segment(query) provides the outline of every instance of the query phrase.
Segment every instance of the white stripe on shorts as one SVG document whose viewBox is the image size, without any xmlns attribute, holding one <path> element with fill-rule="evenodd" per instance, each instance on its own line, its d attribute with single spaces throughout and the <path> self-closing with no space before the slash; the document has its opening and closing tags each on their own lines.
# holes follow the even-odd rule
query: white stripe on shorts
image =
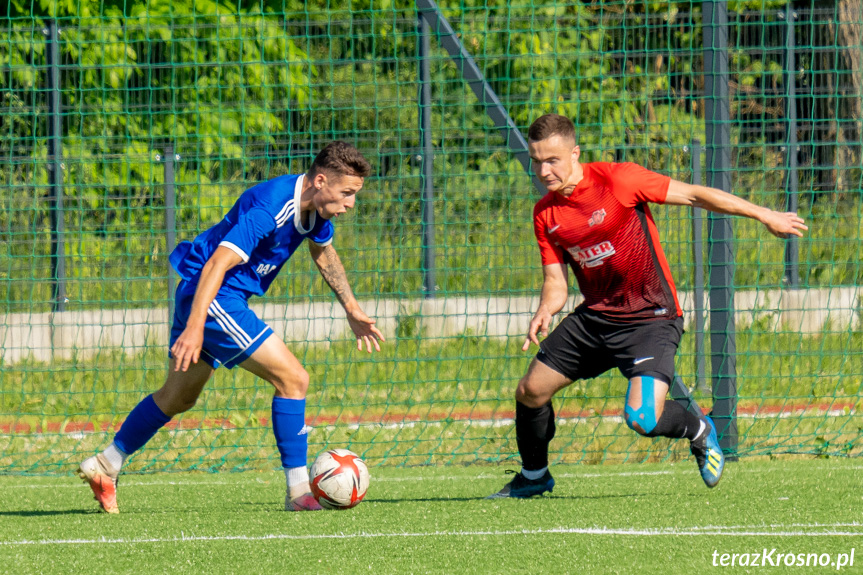
<svg viewBox="0 0 863 575">
<path fill-rule="evenodd" d="M 216 316 L 213 316 L 215 320 L 222 329 L 225 332 L 229 335 L 238 347 L 244 350 L 245 344 L 236 334 L 231 331 L 229 327 L 224 321 L 224 320 Z"/>
<path fill-rule="evenodd" d="M 229 315 L 219 303 L 216 299 L 212 302 L 215 306 L 218 313 L 229 328 L 245 343 L 240 346 L 244 348 L 252 344 L 252 339 L 239 325 L 234 318 Z"/>
<path fill-rule="evenodd" d="M 243 338 L 245 340 L 250 344 L 252 343 L 252 339 L 239 325 L 233 317 L 228 314 L 217 300 L 214 300 L 214 304 L 216 305 L 218 310 L 223 314 L 225 318 L 236 330 Z"/>
<path fill-rule="evenodd" d="M 251 339 L 248 335 L 220 305 L 215 299 L 208 309 L 208 313 L 213 317 L 226 333 L 228 333 L 241 349 L 246 349 L 251 343 Z"/>
</svg>

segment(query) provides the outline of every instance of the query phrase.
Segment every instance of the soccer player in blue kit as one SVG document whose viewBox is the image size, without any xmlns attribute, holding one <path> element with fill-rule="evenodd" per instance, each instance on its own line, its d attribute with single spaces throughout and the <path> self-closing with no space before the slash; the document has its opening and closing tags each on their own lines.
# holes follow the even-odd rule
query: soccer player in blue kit
<svg viewBox="0 0 863 575">
<path fill-rule="evenodd" d="M 306 239 L 314 262 L 346 312 L 348 322 L 357 338 L 357 347 L 380 351 L 379 342 L 385 338 L 360 307 L 352 292 L 342 264 L 332 244 L 334 229 L 332 220 L 355 206 L 356 196 L 371 170 L 369 164 L 354 146 L 336 140 L 318 153 L 307 174 L 282 176 L 253 187 L 243 193 L 223 219 L 190 242 L 181 242 L 169 257 L 181 280 L 176 291 L 175 312 L 171 331 L 169 372 L 162 388 L 142 400 L 129 414 L 108 449 L 80 463 L 79 474 L 91 487 L 104 512 L 119 513 L 116 498 L 117 477 L 125 460 L 150 440 L 172 417 L 191 408 L 217 367 L 238 366 L 271 383 L 276 388 L 272 404 L 272 423 L 287 482 L 286 511 L 306 511 L 322 509 L 310 493 L 307 463 L 307 429 L 305 425 L 305 399 L 310 376 L 278 336 L 248 306 L 250 296 L 262 296 L 285 263 Z"/>
</svg>

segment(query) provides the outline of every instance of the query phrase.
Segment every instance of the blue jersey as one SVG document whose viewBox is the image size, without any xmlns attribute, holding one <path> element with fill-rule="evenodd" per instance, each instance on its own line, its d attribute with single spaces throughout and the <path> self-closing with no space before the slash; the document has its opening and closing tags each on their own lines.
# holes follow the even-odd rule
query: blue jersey
<svg viewBox="0 0 863 575">
<path fill-rule="evenodd" d="M 219 245 L 225 246 L 239 255 L 245 263 L 235 266 L 226 273 L 223 286 L 239 291 L 247 298 L 253 295 L 264 295 L 279 271 L 300 245 L 307 238 L 319 245 L 326 246 L 332 242 L 334 231 L 332 222 L 319 217 L 313 209 L 304 228 L 299 209 L 304 176 L 286 175 L 254 186 L 243 193 L 221 222 L 197 236 L 192 242 L 181 242 L 170 255 L 171 264 L 183 280 L 196 285 L 202 269 Z"/>
</svg>

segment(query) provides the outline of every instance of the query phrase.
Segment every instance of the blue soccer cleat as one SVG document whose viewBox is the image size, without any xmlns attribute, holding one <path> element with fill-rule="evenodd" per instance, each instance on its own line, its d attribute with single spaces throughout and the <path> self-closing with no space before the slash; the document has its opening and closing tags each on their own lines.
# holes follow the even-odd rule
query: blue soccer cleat
<svg viewBox="0 0 863 575">
<path fill-rule="evenodd" d="M 487 497 L 487 499 L 506 498 L 527 498 L 547 492 L 552 492 L 555 482 L 548 470 L 545 473 L 541 478 L 533 480 L 525 478 L 520 472 L 515 474 L 514 479 L 508 483 L 498 492 Z"/>
<path fill-rule="evenodd" d="M 691 452 L 696 458 L 702 478 L 709 488 L 713 488 L 718 484 L 724 469 L 725 459 L 722 450 L 719 445 L 716 428 L 711 418 L 706 416 L 702 420 L 705 424 L 705 429 L 691 443 L 690 448 Z"/>
</svg>

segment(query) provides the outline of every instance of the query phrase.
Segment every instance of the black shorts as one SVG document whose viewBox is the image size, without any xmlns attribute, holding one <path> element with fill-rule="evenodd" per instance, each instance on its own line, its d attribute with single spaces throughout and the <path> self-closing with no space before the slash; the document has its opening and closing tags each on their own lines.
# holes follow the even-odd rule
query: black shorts
<svg viewBox="0 0 863 575">
<path fill-rule="evenodd" d="M 536 356 L 537 360 L 573 380 L 594 378 L 615 367 L 628 379 L 643 375 L 656 377 L 670 384 L 674 375 L 674 359 L 683 331 L 683 318 L 662 319 L 630 324 L 612 321 L 583 307 L 579 307 L 565 318 L 540 345 L 540 350 Z"/>
</svg>

